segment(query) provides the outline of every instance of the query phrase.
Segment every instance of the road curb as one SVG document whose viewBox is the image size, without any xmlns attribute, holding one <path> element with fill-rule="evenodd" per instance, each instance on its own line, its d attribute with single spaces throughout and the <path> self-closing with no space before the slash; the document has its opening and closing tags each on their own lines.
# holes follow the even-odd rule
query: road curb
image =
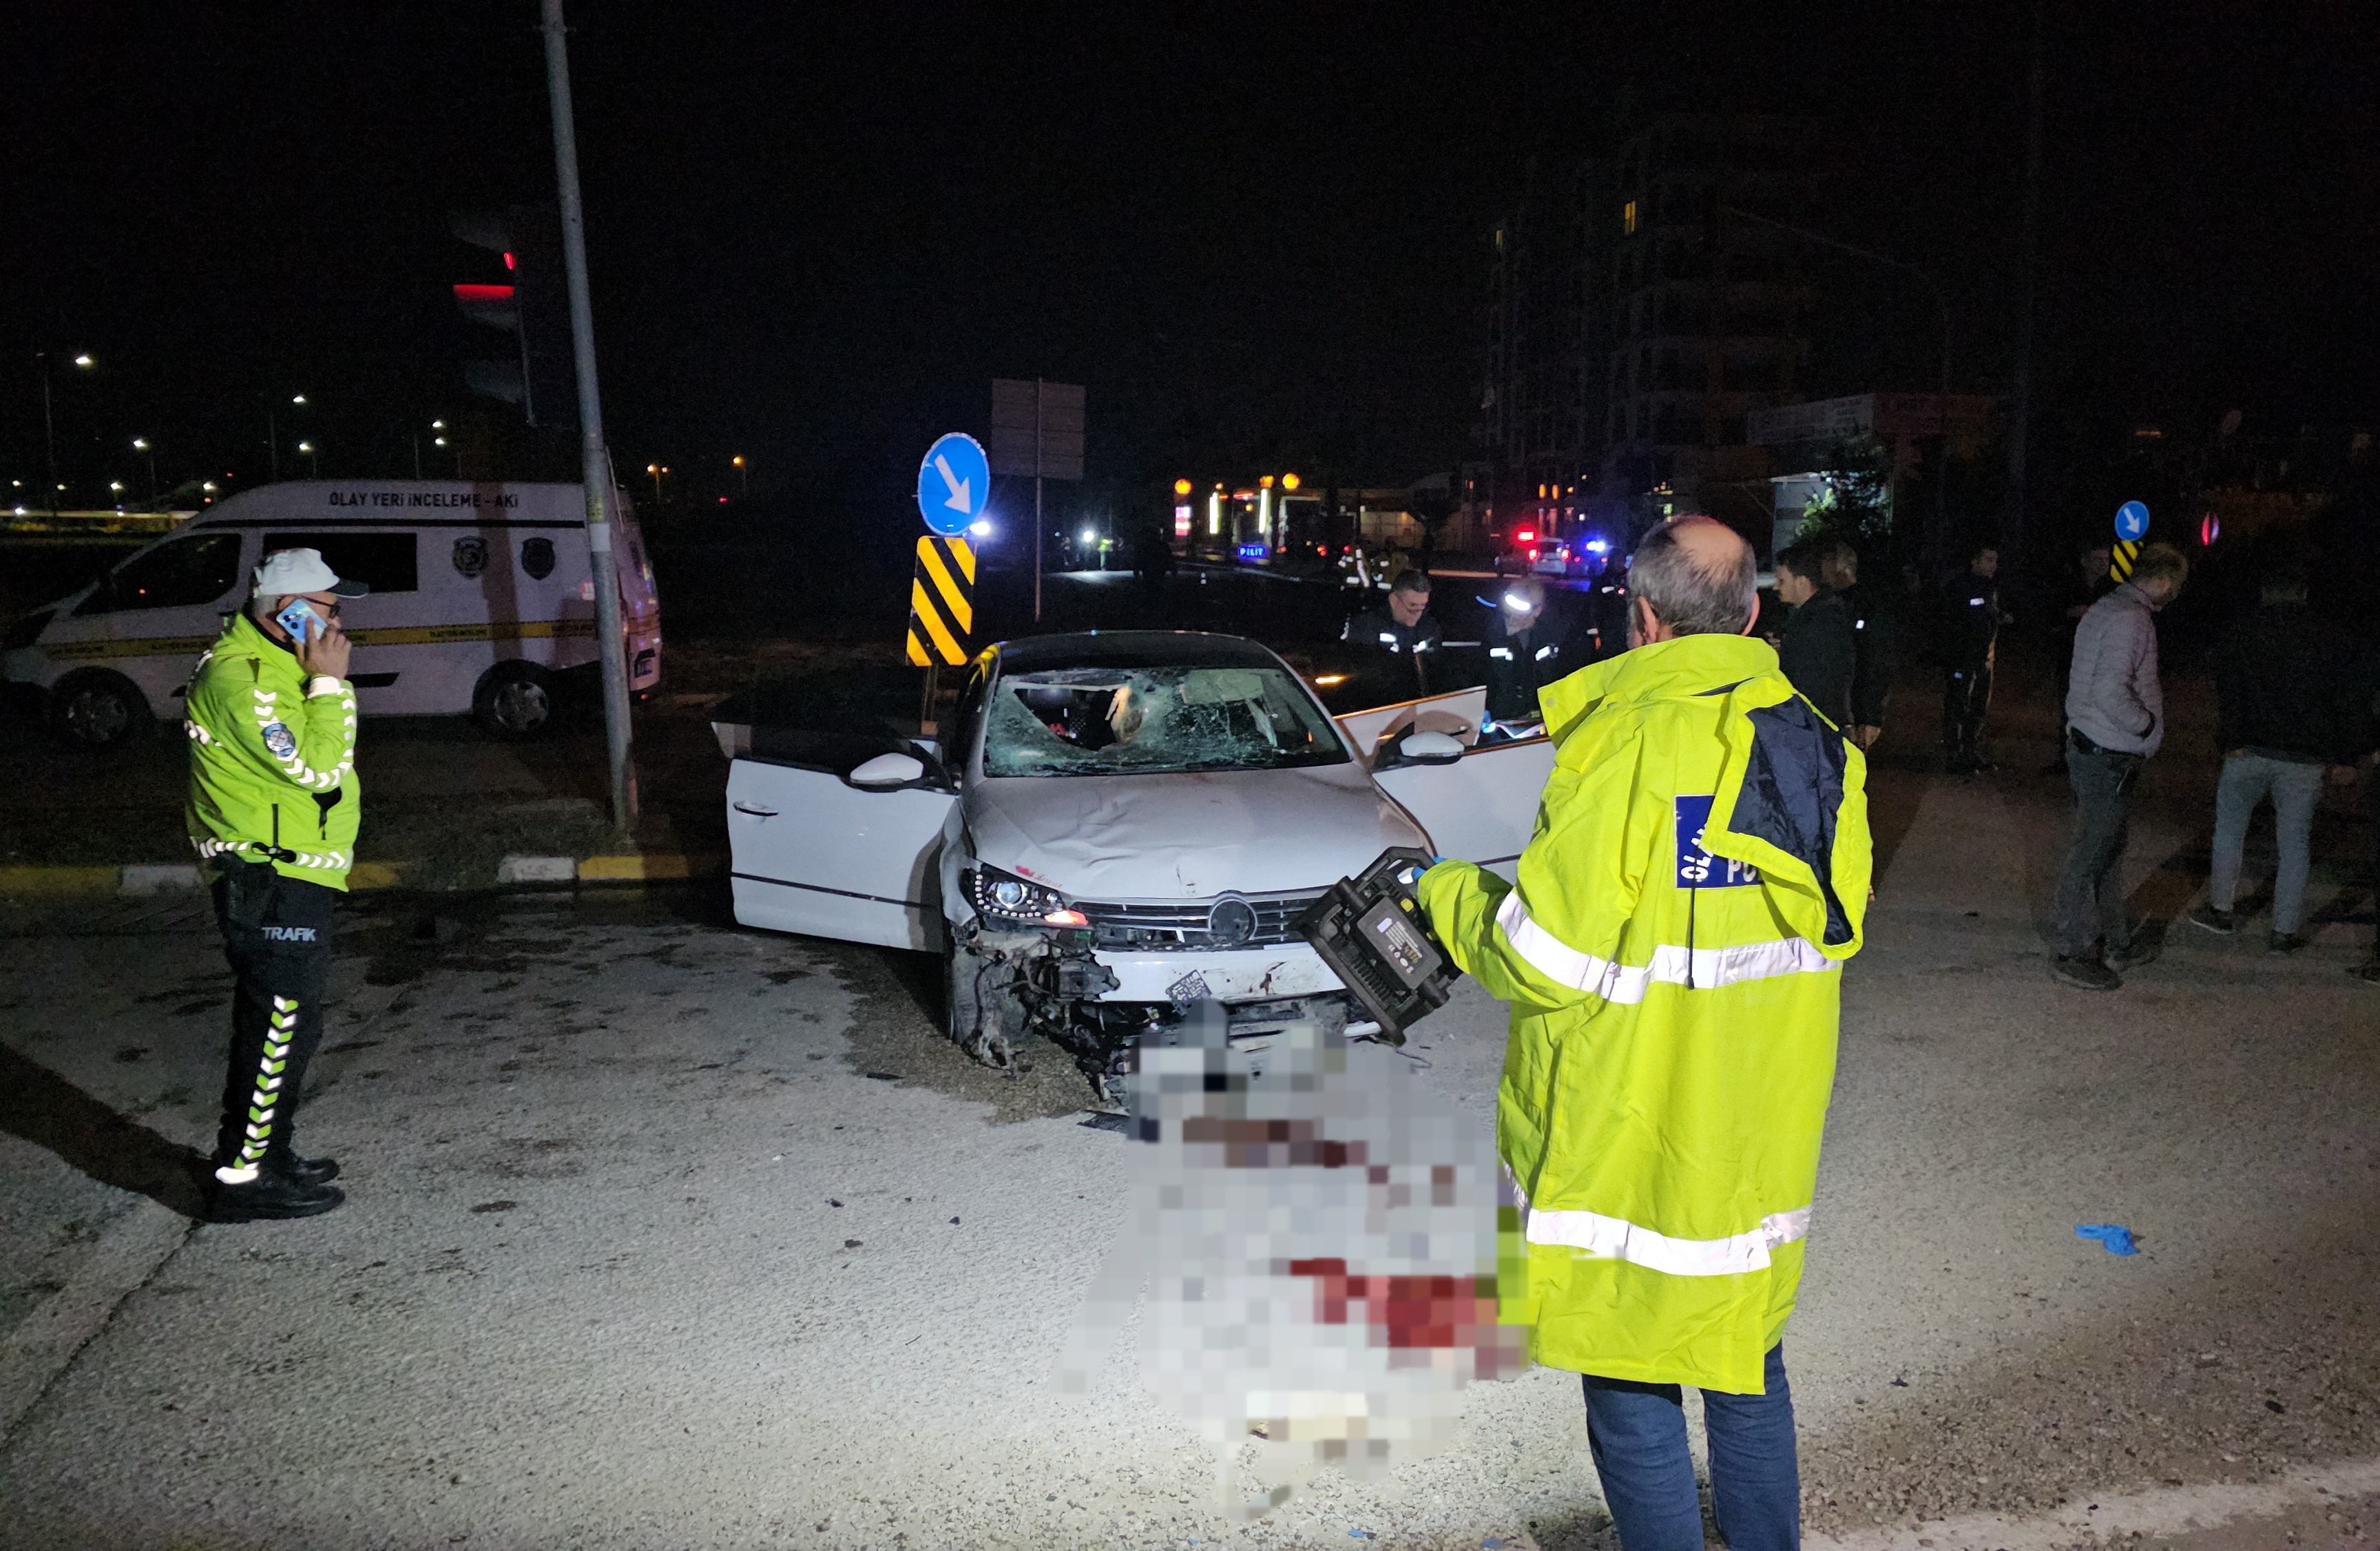
<svg viewBox="0 0 2380 1551">
<path fill-rule="evenodd" d="M 715 854 L 654 852 L 611 854 L 585 858 L 558 855 L 508 855 L 501 861 L 494 884 L 475 887 L 503 889 L 563 885 L 613 884 L 687 880 L 724 876 L 726 857 Z M 104 896 L 144 897 L 204 891 L 208 879 L 195 865 L 132 864 L 121 866 L 0 866 L 0 902 Z M 367 861 L 356 863 L 346 878 L 350 892 L 402 888 L 407 885 L 407 867 L 402 864 Z M 472 891 L 475 886 L 465 886 L 446 891 Z"/>
<path fill-rule="evenodd" d="M 113 866 L 13 866 L 0 867 L 0 899 L 116 893 L 120 889 L 120 869 Z"/>
</svg>

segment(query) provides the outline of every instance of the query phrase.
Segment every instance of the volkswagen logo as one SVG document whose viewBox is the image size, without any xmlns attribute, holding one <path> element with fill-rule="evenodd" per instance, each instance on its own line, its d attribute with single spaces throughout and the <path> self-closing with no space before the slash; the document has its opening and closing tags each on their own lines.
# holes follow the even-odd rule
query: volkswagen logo
<svg viewBox="0 0 2380 1551">
<path fill-rule="evenodd" d="M 1228 948 L 1244 945 L 1257 933 L 1257 920 L 1254 908 L 1244 899 L 1234 894 L 1227 894 L 1217 901 L 1209 911 L 1208 930 L 1211 942 L 1216 946 Z"/>
</svg>

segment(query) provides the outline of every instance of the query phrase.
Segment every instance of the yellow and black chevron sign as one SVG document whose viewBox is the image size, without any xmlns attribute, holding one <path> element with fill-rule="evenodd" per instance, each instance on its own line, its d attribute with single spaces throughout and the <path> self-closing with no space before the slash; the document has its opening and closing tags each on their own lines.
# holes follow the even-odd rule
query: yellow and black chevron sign
<svg viewBox="0 0 2380 1551">
<path fill-rule="evenodd" d="M 973 632 L 976 556 L 965 539 L 929 534 L 917 541 L 911 611 L 907 627 L 907 660 L 915 665 L 964 664 L 971 657 L 966 645 Z"/>
<path fill-rule="evenodd" d="M 2112 544 L 2109 576 L 2114 582 L 2122 583 L 2128 581 L 2136 562 L 2141 546 L 2139 540 L 2119 539 Z"/>
</svg>

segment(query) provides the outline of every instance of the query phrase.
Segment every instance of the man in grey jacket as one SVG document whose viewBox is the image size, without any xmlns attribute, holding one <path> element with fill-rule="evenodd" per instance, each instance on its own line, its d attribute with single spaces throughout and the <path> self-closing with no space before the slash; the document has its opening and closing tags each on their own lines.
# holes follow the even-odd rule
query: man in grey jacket
<svg viewBox="0 0 2380 1551">
<path fill-rule="evenodd" d="M 2058 902 L 2058 952 L 2052 972 L 2068 985 L 2109 991 L 2122 985 L 2119 971 L 2147 963 L 2159 950 L 2155 939 L 2136 942 L 2127 913 L 2121 866 L 2126 844 L 2130 796 L 2141 764 L 2161 746 L 2165 727 L 2154 615 L 2177 598 L 2187 577 L 2187 561 L 2170 546 L 2149 545 L 2141 551 L 2130 579 L 2090 607 L 2077 625 L 2065 708 L 2068 725 L 2067 766 L 2078 806 L 2074 831 L 2059 881 Z"/>
</svg>

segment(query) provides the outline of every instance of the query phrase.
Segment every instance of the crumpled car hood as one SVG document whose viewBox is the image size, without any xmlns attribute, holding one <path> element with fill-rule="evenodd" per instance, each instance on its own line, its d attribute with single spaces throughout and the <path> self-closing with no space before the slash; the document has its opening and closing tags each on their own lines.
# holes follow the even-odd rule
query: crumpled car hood
<svg viewBox="0 0 2380 1551">
<path fill-rule="evenodd" d="M 1263 893 L 1316 890 L 1356 873 L 1390 846 L 1426 846 L 1427 840 L 1404 812 L 1378 790 L 1363 766 L 1354 764 L 1271 770 L 1056 778 L 1004 778 L 981 780 L 967 792 L 964 815 L 978 860 L 1082 899 L 1159 900 L 1208 898 L 1227 891 Z"/>
</svg>

